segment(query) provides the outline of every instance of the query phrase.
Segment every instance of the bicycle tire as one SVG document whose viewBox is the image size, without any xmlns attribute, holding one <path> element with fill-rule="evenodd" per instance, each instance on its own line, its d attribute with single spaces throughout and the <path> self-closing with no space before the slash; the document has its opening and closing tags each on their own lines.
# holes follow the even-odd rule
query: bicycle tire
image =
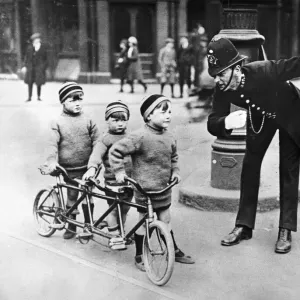
<svg viewBox="0 0 300 300">
<path fill-rule="evenodd" d="M 49 237 L 55 233 L 56 229 L 49 226 L 55 222 L 55 218 L 57 210 L 61 208 L 61 203 L 60 205 L 59 197 L 56 192 L 53 188 L 46 188 L 39 191 L 34 201 L 33 209 L 33 213 L 36 225 L 36 229 L 39 235 L 45 237 Z M 46 215 L 42 215 L 41 211 L 47 207 L 47 212 L 51 214 L 51 216 Z M 48 205 L 42 205 L 43 203 Z"/>
<path fill-rule="evenodd" d="M 161 221 L 157 220 L 149 224 L 149 238 L 150 244 L 149 246 L 147 236 L 145 236 L 143 244 L 143 258 L 146 272 L 149 279 L 155 284 L 161 286 L 166 284 L 169 280 L 171 278 L 174 267 L 175 261 L 175 254 L 173 242 L 170 232 L 168 229 L 166 224 Z M 157 264 L 160 270 L 159 272 L 156 270 Z M 162 262 L 164 265 L 161 269 L 161 264 Z"/>
</svg>

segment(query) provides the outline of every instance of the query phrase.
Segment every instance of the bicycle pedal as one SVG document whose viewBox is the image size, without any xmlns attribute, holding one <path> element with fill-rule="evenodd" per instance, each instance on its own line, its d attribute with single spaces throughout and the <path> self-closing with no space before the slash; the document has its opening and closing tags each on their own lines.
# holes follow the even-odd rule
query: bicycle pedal
<svg viewBox="0 0 300 300">
<path fill-rule="evenodd" d="M 125 242 L 123 238 L 121 237 L 112 237 L 109 242 L 109 244 L 113 244 L 124 243 Z"/>
<path fill-rule="evenodd" d="M 54 224 L 50 224 L 49 227 L 51 227 L 51 228 L 60 230 L 65 228 L 65 223 L 52 223 Z"/>
<path fill-rule="evenodd" d="M 93 237 L 93 234 L 90 232 L 83 232 L 78 234 L 77 233 L 76 238 L 83 239 L 89 239 Z"/>
<path fill-rule="evenodd" d="M 110 248 L 113 250 L 123 250 L 127 249 L 126 244 L 125 246 L 125 242 L 122 243 L 112 244 L 111 243 Z"/>
</svg>

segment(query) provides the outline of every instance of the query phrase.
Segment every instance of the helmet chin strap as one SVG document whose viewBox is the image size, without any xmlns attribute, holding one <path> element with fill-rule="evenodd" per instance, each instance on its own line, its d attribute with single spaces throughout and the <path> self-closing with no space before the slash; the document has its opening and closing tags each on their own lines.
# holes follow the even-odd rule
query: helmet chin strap
<svg viewBox="0 0 300 300">
<path fill-rule="evenodd" d="M 233 76 L 234 70 L 235 69 L 231 68 L 231 75 L 229 80 L 226 86 L 223 91 L 227 91 L 231 83 Z"/>
</svg>

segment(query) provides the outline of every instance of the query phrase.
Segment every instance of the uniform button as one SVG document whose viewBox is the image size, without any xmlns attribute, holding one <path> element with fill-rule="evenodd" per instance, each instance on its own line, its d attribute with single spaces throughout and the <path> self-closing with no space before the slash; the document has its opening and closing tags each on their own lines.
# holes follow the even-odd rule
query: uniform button
<svg viewBox="0 0 300 300">
<path fill-rule="evenodd" d="M 247 104 L 251 102 L 250 101 L 248 98 L 246 101 Z"/>
<path fill-rule="evenodd" d="M 263 111 L 262 114 L 265 114 L 265 111 Z"/>
<path fill-rule="evenodd" d="M 240 97 L 243 98 L 244 96 L 242 93 Z"/>
<path fill-rule="evenodd" d="M 257 110 L 260 110 L 260 107 L 257 107 Z"/>
<path fill-rule="evenodd" d="M 255 107 L 255 104 L 252 104 L 252 107 Z"/>
</svg>

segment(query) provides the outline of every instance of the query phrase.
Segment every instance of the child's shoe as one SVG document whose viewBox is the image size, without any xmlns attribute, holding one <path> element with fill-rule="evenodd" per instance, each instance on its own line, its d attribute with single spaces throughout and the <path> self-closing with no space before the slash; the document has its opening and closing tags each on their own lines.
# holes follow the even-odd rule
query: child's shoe
<svg viewBox="0 0 300 300">
<path fill-rule="evenodd" d="M 140 271 L 144 272 L 146 271 L 145 268 L 143 260 L 142 255 L 138 255 L 136 256 L 135 257 L 135 265 Z"/>
<path fill-rule="evenodd" d="M 192 258 L 191 256 L 185 255 L 180 249 L 176 249 L 178 250 L 175 250 L 175 262 L 177 262 L 185 264 L 194 264 L 195 262 Z"/>
</svg>

